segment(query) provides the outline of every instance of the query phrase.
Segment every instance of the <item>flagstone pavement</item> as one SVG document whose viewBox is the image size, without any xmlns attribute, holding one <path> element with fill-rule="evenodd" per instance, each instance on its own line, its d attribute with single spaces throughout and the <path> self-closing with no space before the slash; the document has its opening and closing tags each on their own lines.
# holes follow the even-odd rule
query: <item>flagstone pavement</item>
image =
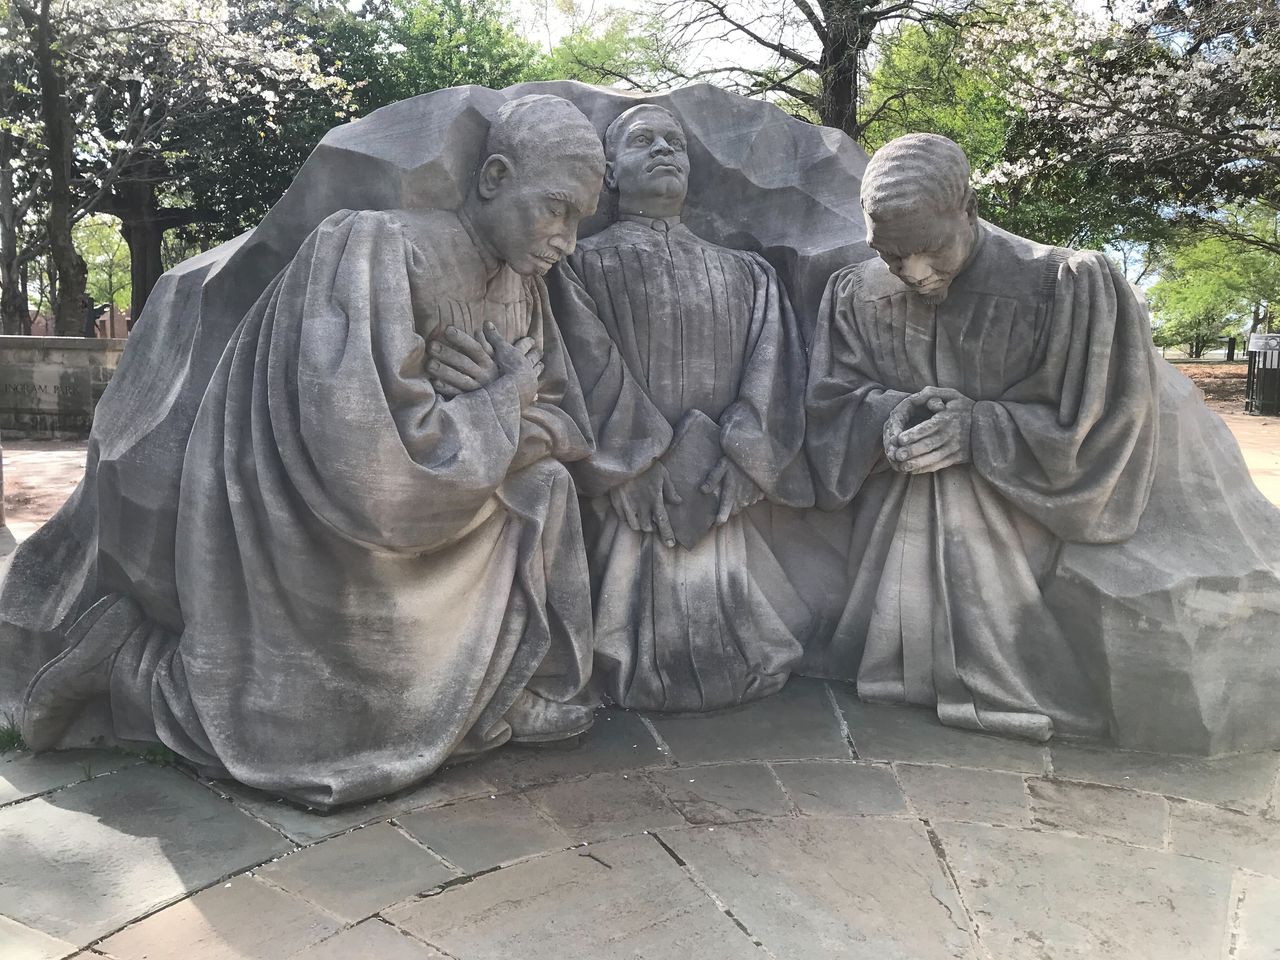
<svg viewBox="0 0 1280 960">
<path fill-rule="evenodd" d="M 118 752 L 13 753 L 0 757 L 0 959 L 109 958 L 120 960 L 440 960 L 839 958 L 878 960 L 1105 958 L 1109 960 L 1275 960 L 1280 957 L 1280 752 L 1204 760 L 1150 756 L 1067 742 L 1043 746 L 942 728 L 927 710 L 862 704 L 843 684 L 797 679 L 772 699 L 722 714 L 681 718 L 605 710 L 577 750 L 512 747 L 443 771 L 424 786 L 390 799 L 325 815 L 309 813 L 251 790 Z"/>
</svg>

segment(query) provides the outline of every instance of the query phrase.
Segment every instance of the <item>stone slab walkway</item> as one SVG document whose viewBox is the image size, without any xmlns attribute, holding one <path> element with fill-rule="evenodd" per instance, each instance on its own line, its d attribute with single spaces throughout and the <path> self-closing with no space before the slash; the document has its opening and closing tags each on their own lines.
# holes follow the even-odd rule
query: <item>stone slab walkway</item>
<svg viewBox="0 0 1280 960">
<path fill-rule="evenodd" d="M 942 728 L 927 710 L 862 704 L 842 685 L 799 679 L 767 701 L 707 718 L 667 718 L 606 710 L 576 751 L 510 747 L 443 772 L 422 788 L 376 803 L 320 817 L 243 788 L 118 753 L 90 751 L 0 758 L 0 956 L 7 960 L 108 957 L 117 960 L 503 960 L 748 958 L 894 960 L 1273 960 L 1280 955 L 1280 752 L 1207 760 L 1166 758 L 1069 743 L 1042 746 Z"/>
</svg>

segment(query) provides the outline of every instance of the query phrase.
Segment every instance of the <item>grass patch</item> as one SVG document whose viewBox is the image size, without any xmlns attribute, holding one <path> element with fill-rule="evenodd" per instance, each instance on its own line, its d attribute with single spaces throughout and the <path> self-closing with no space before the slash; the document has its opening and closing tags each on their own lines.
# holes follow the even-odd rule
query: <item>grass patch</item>
<svg viewBox="0 0 1280 960">
<path fill-rule="evenodd" d="M 19 725 L 12 714 L 5 712 L 0 720 L 0 753 L 25 749 L 26 745 L 22 737 Z"/>
</svg>

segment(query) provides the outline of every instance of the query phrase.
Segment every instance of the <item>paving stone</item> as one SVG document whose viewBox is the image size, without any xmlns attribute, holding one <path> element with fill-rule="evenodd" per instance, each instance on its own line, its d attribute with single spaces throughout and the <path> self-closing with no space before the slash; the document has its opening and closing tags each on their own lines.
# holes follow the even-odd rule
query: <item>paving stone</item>
<svg viewBox="0 0 1280 960">
<path fill-rule="evenodd" d="M 1168 801 L 1157 795 L 1136 793 L 1112 787 L 1033 778 L 1028 784 L 1033 821 L 1048 827 L 1155 848 L 1163 848 L 1169 814 Z"/>
<path fill-rule="evenodd" d="M 640 779 L 620 774 L 602 774 L 585 780 L 534 788 L 526 792 L 526 796 L 553 819 L 570 836 L 577 840 L 596 841 L 640 832 L 666 826 L 683 826 L 686 822 L 665 800 L 656 788 Z"/>
<path fill-rule="evenodd" d="M 802 815 L 825 817 L 904 814 L 908 812 L 903 796 L 889 766 L 856 762 L 802 762 L 773 764 L 773 768 Z"/>
<path fill-rule="evenodd" d="M 917 821 L 882 818 L 778 820 L 682 831 L 661 835 L 752 934 L 779 960 L 883 960 L 888 957 L 915 960 L 948 960 L 973 957 L 971 941 L 962 910 L 921 825 Z"/>
<path fill-rule="evenodd" d="M 651 777 L 660 787 L 670 801 L 690 824 L 709 824 L 789 815 L 792 809 L 770 769 L 762 763 L 691 767 L 653 773 Z"/>
<path fill-rule="evenodd" d="M 467 798 L 492 795 L 498 788 L 469 764 L 461 764 L 440 770 L 421 786 L 379 801 L 340 808 L 330 813 L 308 811 L 271 795 L 227 781 L 213 781 L 207 785 L 217 793 L 230 797 L 238 805 L 271 824 L 297 843 L 307 844 L 346 832 L 356 827 L 398 816 L 402 814 Z"/>
<path fill-rule="evenodd" d="M 623 957 L 650 960 L 738 960 L 757 955 L 757 948 L 713 903 L 652 837 L 639 836 L 570 851 L 496 871 L 433 896 L 387 910 L 386 918 L 452 956 L 469 960 L 610 960 Z"/>
<path fill-rule="evenodd" d="M 797 678 L 792 680 L 777 694 L 745 706 L 713 714 L 671 717 L 654 714 L 651 719 L 660 736 L 670 747 L 677 763 L 685 764 L 738 760 L 849 759 L 850 753 L 822 681 Z"/>
<path fill-rule="evenodd" d="M 919 707 L 862 703 L 849 685 L 832 683 L 831 688 L 844 715 L 859 758 L 872 760 L 932 763 L 1028 773 L 1038 775 L 1045 771 L 1047 749 L 1042 745 L 1016 739 L 992 736 L 942 725 L 931 709 Z"/>
<path fill-rule="evenodd" d="M 509 744 L 470 764 L 500 787 L 521 787 L 564 780 L 596 773 L 627 771 L 670 764 L 670 758 L 663 753 L 638 714 L 616 708 L 598 712 L 593 726 L 581 740 L 581 745 L 575 749 Z"/>
<path fill-rule="evenodd" d="M 1215 758 L 1193 758 L 1129 752 L 1062 743 L 1051 745 L 1054 777 L 1093 782 L 1189 799 L 1251 812 L 1264 808 L 1280 767 L 1280 754 L 1274 752 Z"/>
<path fill-rule="evenodd" d="M 0 763 L 0 804 L 5 804 L 76 783 L 141 762 L 138 758 L 114 751 L 84 749 L 53 752 L 41 754 L 20 754 Z"/>
<path fill-rule="evenodd" d="M 0 913 L 77 944 L 84 944 L 169 901 L 291 849 L 289 842 L 176 771 L 144 764 L 0 809 Z"/>
<path fill-rule="evenodd" d="M 447 960 L 445 955 L 417 941 L 383 921 L 375 919 L 364 922 L 296 955 L 292 960 Z"/>
<path fill-rule="evenodd" d="M 1173 851 L 1198 858 L 1232 864 L 1280 879 L 1280 823 L 1255 816 L 1195 803 L 1175 802 L 1171 804 L 1171 838 Z"/>
<path fill-rule="evenodd" d="M 241 876 L 195 895 L 129 927 L 99 944 L 101 950 L 116 960 L 282 960 L 336 932 L 342 923 L 298 898 L 245 875 Z"/>
<path fill-rule="evenodd" d="M 494 798 L 481 798 L 398 818 L 397 822 L 418 840 L 469 874 L 540 853 L 567 848 L 572 842 L 568 835 L 538 814 L 528 801 L 518 796 L 501 796 Z"/>
<path fill-rule="evenodd" d="M 351 922 L 370 916 L 381 908 L 415 894 L 430 890 L 456 875 L 428 852 L 388 824 L 383 823 L 356 830 L 309 847 L 262 868 L 258 875 Z"/>
<path fill-rule="evenodd" d="M 0 956 L 7 960 L 60 960 L 76 951 L 76 945 L 50 936 L 6 917 L 0 915 Z"/>
<path fill-rule="evenodd" d="M 1022 826 L 1030 824 L 1023 778 L 1020 774 L 900 763 L 894 765 L 900 781 L 917 813 L 932 821 L 958 820 L 1012 826 Z"/>
<path fill-rule="evenodd" d="M 1040 960 L 1064 958 L 1114 958 L 1118 960 L 1205 960 L 1219 956 L 1231 904 L 1231 871 L 1227 867 L 1161 852 L 1057 834 L 967 824 L 941 823 L 936 828 L 967 905 L 977 923 L 980 938 L 988 954 L 1001 960 Z"/>
<path fill-rule="evenodd" d="M 1280 879 L 1251 876 L 1243 879 L 1244 899 L 1240 908 L 1239 937 L 1234 960 L 1280 960 Z"/>
</svg>

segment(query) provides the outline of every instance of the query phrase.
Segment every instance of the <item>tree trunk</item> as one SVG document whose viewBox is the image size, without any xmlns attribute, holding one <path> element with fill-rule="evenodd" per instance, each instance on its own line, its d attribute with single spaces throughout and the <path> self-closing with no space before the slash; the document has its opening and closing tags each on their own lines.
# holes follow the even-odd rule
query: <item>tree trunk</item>
<svg viewBox="0 0 1280 960">
<path fill-rule="evenodd" d="M 123 221 L 121 229 L 130 250 L 131 300 L 129 324 L 130 330 L 140 316 L 151 291 L 163 272 L 162 259 L 162 244 L 164 228 L 157 219 L 144 217 Z"/>
<path fill-rule="evenodd" d="M 25 0 L 15 0 L 14 5 L 32 37 L 38 78 L 49 177 L 47 232 L 51 259 L 56 267 L 59 288 L 55 299 L 54 334 L 61 336 L 82 336 L 84 329 L 84 299 L 87 280 L 87 266 L 76 250 L 72 238 L 72 219 L 74 203 L 71 185 L 75 128 L 63 67 L 58 56 L 48 0 L 40 0 L 39 11 L 33 10 Z"/>
<path fill-rule="evenodd" d="M 130 329 L 140 317 L 147 299 L 163 272 L 163 237 L 167 230 L 192 222 L 196 219 L 196 212 L 185 208 L 161 208 L 157 202 L 155 169 L 149 164 L 140 162 L 132 172 L 131 178 L 119 180 L 108 199 L 103 203 L 102 211 L 120 219 L 122 235 L 128 245 L 130 254 L 131 294 Z"/>
</svg>

